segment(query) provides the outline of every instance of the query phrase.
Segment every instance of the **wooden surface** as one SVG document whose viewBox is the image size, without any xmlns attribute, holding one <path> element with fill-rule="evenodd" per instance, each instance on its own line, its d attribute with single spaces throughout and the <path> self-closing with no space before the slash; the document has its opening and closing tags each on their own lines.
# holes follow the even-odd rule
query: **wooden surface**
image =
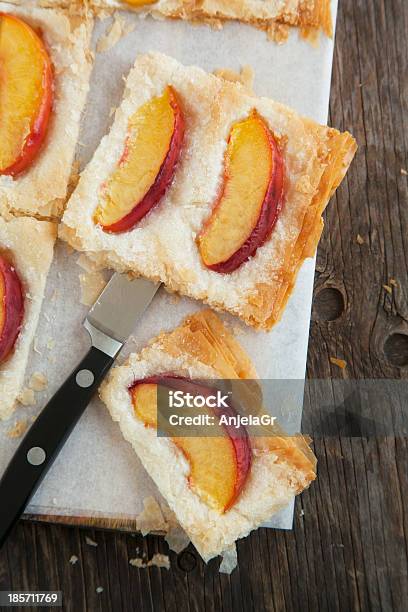
<svg viewBox="0 0 408 612">
<path fill-rule="evenodd" d="M 218 560 L 204 566 L 191 547 L 178 556 L 170 552 L 171 569 L 137 569 L 129 565 L 129 559 L 144 552 L 149 559 L 157 551 L 168 553 L 164 539 L 21 522 L 0 554 L 0 589 L 55 589 L 64 591 L 65 610 L 121 610 L 312 610 L 407 610 L 408 597 L 408 458 L 406 438 L 359 439 L 333 438 L 315 440 L 315 449 L 319 462 L 319 479 L 296 503 L 294 531 L 288 532 L 260 529 L 238 545 L 239 568 L 230 576 L 218 574 Z M 408 360 L 408 302 L 407 297 L 408 217 L 407 178 L 400 169 L 408 169 L 408 43 L 408 2 L 404 0 L 340 0 L 330 116 L 332 125 L 353 131 L 361 147 L 347 178 L 327 210 L 325 231 L 318 253 L 315 294 L 308 363 L 308 377 L 406 378 Z M 343 371 L 329 361 L 331 356 L 346 360 L 348 366 Z M 86 543 L 86 535 L 99 543 L 96 548 Z M 74 566 L 68 562 L 73 554 L 79 558 Z"/>
</svg>

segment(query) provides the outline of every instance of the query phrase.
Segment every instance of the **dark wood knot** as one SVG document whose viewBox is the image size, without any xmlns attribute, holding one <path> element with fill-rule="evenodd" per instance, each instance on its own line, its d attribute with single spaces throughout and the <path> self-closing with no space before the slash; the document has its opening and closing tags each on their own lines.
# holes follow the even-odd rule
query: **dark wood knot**
<svg viewBox="0 0 408 612">
<path fill-rule="evenodd" d="M 385 356 L 391 365 L 399 367 L 403 367 L 408 365 L 408 335 L 401 333 L 391 333 L 386 339 L 384 345 L 384 352 Z"/>
<path fill-rule="evenodd" d="M 342 292 L 338 289 L 333 287 L 325 287 L 318 291 L 315 295 L 313 303 L 312 318 L 314 321 L 321 322 L 328 322 L 337 320 L 343 313 L 345 309 L 345 304 Z"/>
<path fill-rule="evenodd" d="M 182 571 L 186 572 L 190 572 L 195 568 L 197 564 L 197 560 L 194 554 L 188 551 L 184 551 L 179 554 L 177 560 L 178 566 Z"/>
</svg>

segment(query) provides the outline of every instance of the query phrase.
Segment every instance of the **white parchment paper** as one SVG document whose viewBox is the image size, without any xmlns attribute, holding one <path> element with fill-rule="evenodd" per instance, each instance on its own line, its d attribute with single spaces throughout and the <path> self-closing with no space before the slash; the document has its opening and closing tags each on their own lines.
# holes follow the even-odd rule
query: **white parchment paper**
<svg viewBox="0 0 408 612">
<path fill-rule="evenodd" d="M 294 32 L 286 44 L 280 46 L 268 41 L 264 33 L 246 25 L 231 23 L 219 31 L 178 21 L 155 21 L 125 14 L 135 29 L 107 52 L 97 54 L 91 81 L 91 91 L 83 119 L 78 156 L 83 165 L 90 159 L 101 138 L 108 130 L 112 121 L 111 109 L 120 102 L 124 84 L 123 80 L 133 63 L 137 53 L 155 50 L 169 54 L 186 64 L 198 65 L 208 71 L 226 67 L 236 70 L 249 63 L 255 70 L 255 90 L 257 94 L 271 97 L 322 123 L 327 121 L 333 47 L 333 42 L 323 37 L 317 49 L 302 40 Z M 38 514 L 133 519 L 143 510 L 143 499 L 150 494 L 161 500 L 157 489 L 145 472 L 129 444 L 123 440 L 117 424 L 113 423 L 101 402 L 94 399 L 31 502 L 27 512 Z M 49 387 L 37 396 L 37 405 L 33 408 L 18 408 L 12 419 L 0 425 L 0 474 L 4 469 L 19 441 L 7 437 L 6 433 L 16 421 L 36 415 L 74 367 L 89 347 L 87 334 L 80 325 L 88 309 L 80 304 L 79 273 L 83 272 L 76 264 L 77 254 L 69 252 L 63 244 L 58 244 L 47 286 L 46 297 L 35 344 L 36 351 L 32 350 L 27 375 L 27 382 L 33 372 L 43 372 L 49 380 Z M 222 317 L 238 331 L 237 336 L 252 358 L 261 378 L 304 379 L 314 270 L 314 261 L 308 260 L 301 270 L 296 287 L 281 322 L 269 333 L 257 333 L 229 316 Z M 179 324 L 183 317 L 202 307 L 200 303 L 187 299 L 176 300 L 161 289 L 123 353 L 121 359 L 130 351 L 138 351 L 152 337 Z M 292 527 L 293 509 L 293 505 L 277 515 L 268 525 L 287 529 Z M 111 18 L 95 24 L 94 41 L 111 25 Z M 337 2 L 333 0 L 333 15 L 337 8 Z M 299 418 L 302 399 L 299 395 Z"/>
</svg>

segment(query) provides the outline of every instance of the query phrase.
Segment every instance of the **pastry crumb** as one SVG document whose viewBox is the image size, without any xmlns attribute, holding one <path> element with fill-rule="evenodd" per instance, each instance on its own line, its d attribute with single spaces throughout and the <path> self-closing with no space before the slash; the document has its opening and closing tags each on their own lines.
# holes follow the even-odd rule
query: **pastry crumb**
<svg viewBox="0 0 408 612">
<path fill-rule="evenodd" d="M 26 406 L 31 406 L 35 405 L 36 402 L 34 390 L 30 388 L 23 388 L 18 395 L 17 400 L 21 405 Z"/>
<path fill-rule="evenodd" d="M 385 291 L 389 294 L 392 294 L 392 287 L 388 286 L 390 285 L 384 284 L 383 287 Z"/>
<path fill-rule="evenodd" d="M 364 240 L 360 234 L 357 234 L 356 240 L 358 244 L 363 245 L 365 241 Z"/>
<path fill-rule="evenodd" d="M 160 506 L 154 497 L 150 496 L 143 500 L 144 509 L 136 518 L 137 528 L 144 536 L 153 531 L 167 531 L 167 524 L 165 520 Z"/>
<path fill-rule="evenodd" d="M 77 556 L 76 555 L 72 555 L 69 560 L 69 562 L 71 565 L 75 565 L 78 561 L 79 560 Z"/>
<path fill-rule="evenodd" d="M 405 169 L 403 168 L 402 167 L 400 171 L 401 175 L 406 176 L 408 175 L 408 171 Z"/>
<path fill-rule="evenodd" d="M 14 439 L 15 438 L 20 438 L 27 431 L 28 427 L 28 421 L 26 420 L 20 420 L 15 423 L 15 425 L 9 430 L 8 430 L 6 434 L 8 438 Z"/>
<path fill-rule="evenodd" d="M 147 563 L 142 559 L 144 558 L 137 557 L 136 558 L 132 558 L 129 560 L 129 564 L 134 567 L 140 568 L 144 568 L 147 567 Z"/>
<path fill-rule="evenodd" d="M 96 593 L 100 594 L 101 593 L 104 591 L 103 587 L 99 586 L 96 589 Z"/>
<path fill-rule="evenodd" d="M 109 29 L 99 40 L 96 48 L 97 52 L 101 53 L 105 52 L 109 50 L 115 46 L 119 40 L 129 34 L 134 28 L 134 24 L 126 20 L 123 16 L 119 15 L 115 15 L 114 21 Z"/>
<path fill-rule="evenodd" d="M 170 569 L 170 561 L 168 556 L 164 554 L 159 553 L 155 553 L 150 561 L 148 561 L 147 566 L 149 567 L 153 567 L 164 568 L 168 570 Z"/>
<path fill-rule="evenodd" d="M 170 549 L 178 554 L 186 548 L 190 544 L 190 539 L 181 527 L 180 525 L 176 525 L 169 530 L 165 537 L 165 541 L 166 541 Z"/>
<path fill-rule="evenodd" d="M 214 75 L 225 80 L 235 83 L 240 83 L 249 94 L 254 94 L 253 86 L 254 82 L 254 73 L 253 68 L 249 65 L 243 65 L 239 73 L 233 70 L 228 68 L 222 68 L 214 70 Z"/>
<path fill-rule="evenodd" d="M 98 545 L 98 543 L 94 541 L 94 540 L 87 536 L 85 536 L 85 540 L 86 544 L 93 547 L 97 547 Z"/>
<path fill-rule="evenodd" d="M 172 305 L 176 305 L 180 302 L 181 298 L 181 296 L 180 295 L 175 293 L 169 292 L 169 300 Z"/>
<path fill-rule="evenodd" d="M 95 302 L 99 296 L 106 285 L 106 281 L 102 273 L 98 271 L 93 272 L 88 272 L 84 274 L 80 274 L 79 277 L 81 289 L 81 304 L 88 306 L 92 306 Z"/>
<path fill-rule="evenodd" d="M 391 278 L 390 280 L 389 278 L 389 285 L 391 285 L 397 288 L 399 287 L 399 285 L 397 281 L 395 279 Z"/>
<path fill-rule="evenodd" d="M 231 546 L 222 553 L 222 561 L 219 568 L 219 573 L 231 574 L 233 570 L 237 567 L 238 562 L 237 557 L 237 552 L 236 545 L 234 544 Z"/>
<path fill-rule="evenodd" d="M 45 375 L 40 372 L 34 372 L 31 377 L 28 385 L 31 390 L 39 392 L 43 391 L 48 385 L 48 381 Z"/>
<path fill-rule="evenodd" d="M 299 514 L 299 517 L 303 517 L 305 514 L 304 510 L 302 508 Z"/>
<path fill-rule="evenodd" d="M 344 369 L 346 368 L 347 364 L 345 360 L 333 357 L 330 357 L 330 362 L 334 365 L 338 366 L 340 369 Z"/>
<path fill-rule="evenodd" d="M 164 501 L 160 504 L 160 506 L 166 525 L 166 532 L 168 533 L 172 530 L 179 526 L 179 524 L 177 518 L 175 514 Z"/>
<path fill-rule="evenodd" d="M 268 39 L 278 44 L 283 44 L 288 40 L 289 34 L 289 26 L 285 24 L 273 23 L 266 28 L 267 37 Z"/>
<path fill-rule="evenodd" d="M 170 569 L 170 560 L 168 556 L 160 553 L 156 553 L 150 560 L 146 562 L 143 558 L 139 557 L 133 558 L 129 560 L 129 564 L 132 566 L 140 569 L 141 568 L 153 567 L 164 568 L 168 570 Z"/>
</svg>

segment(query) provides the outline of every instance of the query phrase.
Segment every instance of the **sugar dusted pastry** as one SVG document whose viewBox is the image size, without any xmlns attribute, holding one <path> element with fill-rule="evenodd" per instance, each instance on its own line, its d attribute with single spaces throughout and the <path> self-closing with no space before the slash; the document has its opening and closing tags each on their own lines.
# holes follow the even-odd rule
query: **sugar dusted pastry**
<svg viewBox="0 0 408 612">
<path fill-rule="evenodd" d="M 153 53 L 139 56 L 128 77 L 123 101 L 116 113 L 111 131 L 101 142 L 68 203 L 61 228 L 61 236 L 75 248 L 84 251 L 100 265 L 162 281 L 170 289 L 236 315 L 254 327 L 268 329 L 280 319 L 304 259 L 313 256 L 323 227 L 322 212 L 345 174 L 357 146 L 351 135 L 320 125 L 269 99 L 252 97 L 239 83 L 232 83 L 193 67 L 185 67 L 167 56 Z"/>
<path fill-rule="evenodd" d="M 198 383 L 202 391 L 203 379 L 253 379 L 256 375 L 248 357 L 212 311 L 203 311 L 188 319 L 171 333 L 161 335 L 137 355 L 133 354 L 123 366 L 116 367 L 99 392 L 114 420 L 118 422 L 125 439 L 131 443 L 147 471 L 153 479 L 183 528 L 204 559 L 208 560 L 224 551 L 237 539 L 245 536 L 286 505 L 316 477 L 316 459 L 302 436 L 286 437 L 279 429 L 273 437 L 252 438 L 241 428 L 240 435 L 233 429 L 221 425 L 211 437 L 157 437 L 156 381 L 189 391 Z"/>
<path fill-rule="evenodd" d="M 20 5 L 0 2 L 0 62 L 2 66 L 2 96 L 0 102 L 0 211 L 15 211 L 47 217 L 59 215 L 65 202 L 79 130 L 81 114 L 86 98 L 91 67 L 91 58 L 89 47 L 91 24 L 88 18 L 68 15 L 60 10 L 42 9 L 33 4 Z"/>
<path fill-rule="evenodd" d="M 56 236 L 56 227 L 54 223 L 16 216 L 7 221 L 0 217 L 0 419 L 6 419 L 12 412 L 22 386 L 30 347 L 33 340 L 39 317 L 47 276 L 53 255 L 53 249 Z"/>
</svg>

